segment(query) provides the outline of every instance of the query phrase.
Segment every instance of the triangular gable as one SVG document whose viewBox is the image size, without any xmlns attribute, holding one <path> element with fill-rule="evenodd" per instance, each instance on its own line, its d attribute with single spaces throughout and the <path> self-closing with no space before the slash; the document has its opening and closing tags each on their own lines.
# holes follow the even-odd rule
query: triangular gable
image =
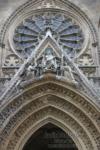
<svg viewBox="0 0 100 150">
<path fill-rule="evenodd" d="M 35 56 L 37 58 L 39 58 L 45 50 L 47 47 L 51 47 L 56 55 L 57 57 L 61 57 L 61 53 L 62 54 L 60 49 L 56 43 L 56 42 L 53 38 L 48 35 L 47 37 L 43 42 L 42 44 L 41 42 L 41 46 L 37 49 Z"/>
</svg>

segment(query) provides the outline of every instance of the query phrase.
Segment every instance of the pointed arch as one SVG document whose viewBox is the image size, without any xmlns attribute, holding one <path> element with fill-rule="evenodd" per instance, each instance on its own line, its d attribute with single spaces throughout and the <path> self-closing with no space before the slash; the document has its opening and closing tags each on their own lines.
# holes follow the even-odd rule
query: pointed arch
<svg viewBox="0 0 100 150">
<path fill-rule="evenodd" d="M 98 97 L 90 98 L 81 91 L 81 93 L 79 89 L 76 85 L 68 81 L 63 80 L 59 79 L 59 80 L 55 77 L 53 75 L 47 74 L 43 79 L 37 80 L 26 81 L 22 83 L 21 88 L 22 88 L 20 92 L 5 100 L 4 98 L 6 94 L 1 98 L 2 102 L 0 109 L 1 113 L 0 114 L 0 131 L 1 135 L 0 140 L 0 145 L 2 150 L 21 150 L 23 146 L 32 133 L 32 134 L 42 126 L 47 123 L 50 122 L 55 124 L 61 128 L 72 137 L 79 149 L 80 150 L 100 150 L 100 110 L 99 105 L 100 103 L 97 98 Z M 10 40 L 13 35 L 12 32 L 22 19 L 28 17 L 37 11 L 42 12 L 45 10 L 53 10 L 54 8 L 40 8 L 41 0 L 36 1 L 36 2 L 32 0 L 26 3 L 19 8 L 9 17 L 4 26 L 1 33 L 1 43 L 6 43 L 7 41 L 9 30 L 11 34 Z M 71 16 L 76 19 L 85 26 L 90 33 L 93 41 L 97 43 L 98 39 L 95 30 L 91 22 L 87 16 L 79 9 L 71 3 L 67 1 L 63 0 L 59 0 L 57 4 L 59 4 L 59 7 L 55 8 L 55 11 L 61 10 L 61 13 L 67 13 Z M 12 88 L 15 83 L 19 78 L 20 71 L 24 70 L 26 64 L 24 64 L 19 70 L 13 79 L 10 87 Z M 59 48 L 49 35 L 43 43 L 50 42 L 58 51 L 60 55 Z M 91 88 L 88 84 L 88 80 L 85 80 L 84 75 L 83 78 L 85 85 L 88 85 L 88 88 L 92 89 L 93 94 L 95 90 Z M 60 8 L 62 2 L 64 9 Z M 36 6 L 36 10 L 32 8 Z M 8 87 L 7 92 L 10 93 Z M 89 91 L 90 96 L 91 91 Z M 79 14 L 77 15 L 74 14 Z"/>
<path fill-rule="evenodd" d="M 24 135 L 27 131 L 28 130 L 34 125 L 37 125 L 37 121 L 38 123 L 40 119 L 41 121 L 42 119 L 48 117 L 46 118 L 50 117 L 60 121 L 62 124 L 66 124 L 67 127 L 71 130 L 72 134 L 76 135 L 77 139 L 78 137 L 78 142 L 80 138 L 83 143 L 84 144 L 80 143 L 82 145 L 84 145 L 84 150 L 92 149 L 90 150 L 95 149 L 97 149 L 95 144 L 89 137 L 88 133 L 83 129 L 82 128 L 79 124 L 77 124 L 75 120 L 74 120 L 66 114 L 66 115 L 60 110 L 52 106 L 48 106 L 43 108 L 42 108 L 38 110 L 32 114 L 17 127 L 16 128 L 14 132 L 12 134 L 6 147 L 7 150 L 12 150 L 17 149 L 17 147 L 19 144 L 20 141 L 22 144 L 21 138 L 25 139 Z M 84 138 L 83 136 L 84 134 Z"/>
<path fill-rule="evenodd" d="M 99 117 L 99 113 L 95 106 L 93 106 L 94 104 L 89 101 L 85 96 L 80 95 L 71 87 L 67 85 L 61 81 L 57 83 L 57 80 L 53 81 L 53 82 L 47 79 L 47 81 L 37 81 L 37 83 L 35 83 L 29 86 L 29 85 L 25 87 L 25 91 L 21 94 L 10 100 L 8 104 L 6 104 L 2 110 L 2 121 L 1 132 L 3 145 L 7 146 L 8 144 L 7 150 L 12 150 L 16 149 L 17 150 L 18 144 L 23 137 L 26 133 L 32 126 L 33 125 L 38 124 L 34 121 L 38 118 L 37 122 L 43 118 L 50 118 L 48 117 L 54 118 L 60 121 L 63 125 L 66 124 L 67 128 L 71 128 L 72 132 L 72 134 L 76 135 L 81 139 L 84 144 L 80 143 L 80 145 L 85 145 L 82 147 L 86 146 L 85 149 L 97 149 L 99 143 L 99 139 L 98 138 L 100 133 L 99 130 L 99 124 L 98 120 L 95 120 Z"/>
<path fill-rule="evenodd" d="M 37 122 L 39 123 L 34 126 L 36 127 L 31 128 L 29 132 L 27 132 L 29 133 L 24 136 L 27 138 L 22 138 L 25 140 L 21 140 L 24 142 L 22 143 L 20 143 L 19 146 L 19 150 L 22 150 L 23 147 L 27 141 L 32 135 L 33 134 L 43 126 L 49 123 L 51 123 L 55 125 L 61 129 L 67 134 L 71 137 L 74 142 L 79 149 L 79 150 L 83 150 L 84 148 L 84 146 L 82 146 L 82 142 L 79 138 L 80 141 L 77 141 L 79 140 L 75 137 L 74 132 L 73 134 L 71 130 L 67 128 L 67 126 L 63 124 L 63 123 L 58 120 L 56 120 L 58 119 L 51 116 L 47 116 L 49 117 L 46 117 L 39 122 Z"/>
</svg>

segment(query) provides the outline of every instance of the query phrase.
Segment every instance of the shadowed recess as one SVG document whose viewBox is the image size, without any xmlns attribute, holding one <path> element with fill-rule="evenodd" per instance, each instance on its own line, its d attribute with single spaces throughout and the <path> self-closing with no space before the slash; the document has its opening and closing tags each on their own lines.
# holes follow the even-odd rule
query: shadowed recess
<svg viewBox="0 0 100 150">
<path fill-rule="evenodd" d="M 56 126 L 50 123 L 46 124 L 46 125 L 42 127 L 33 134 L 27 142 L 24 147 L 23 150 L 34 150 L 32 149 L 39 150 L 78 150 L 78 149 L 75 144 L 74 142 L 69 135 L 64 132 L 63 130 Z"/>
</svg>

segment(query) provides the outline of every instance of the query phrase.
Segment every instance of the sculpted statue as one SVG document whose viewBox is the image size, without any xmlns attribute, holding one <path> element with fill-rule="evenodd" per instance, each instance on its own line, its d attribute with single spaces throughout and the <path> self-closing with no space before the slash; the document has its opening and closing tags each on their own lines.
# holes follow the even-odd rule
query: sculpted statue
<svg viewBox="0 0 100 150">
<path fill-rule="evenodd" d="M 46 70 L 52 70 L 57 69 L 57 65 L 56 58 L 53 53 L 52 50 L 53 49 L 46 49 L 48 50 L 44 53 L 42 61 L 43 66 L 46 72 Z"/>
<path fill-rule="evenodd" d="M 56 57 L 52 49 L 53 48 L 47 48 L 40 58 L 39 58 L 35 60 L 34 61 L 33 63 L 29 64 L 28 68 L 23 72 L 23 77 L 28 78 L 41 77 L 43 74 L 44 73 L 48 71 L 50 71 L 54 72 L 57 76 L 61 77 L 65 77 L 67 79 L 71 81 L 74 81 L 75 83 L 74 72 L 70 67 L 64 59 L 64 57 L 60 58 Z"/>
<path fill-rule="evenodd" d="M 35 64 L 34 65 L 30 65 L 27 70 L 28 72 L 29 75 L 30 73 L 33 77 L 37 77 L 41 76 L 42 72 L 42 64 L 40 63 L 35 62 Z"/>
<path fill-rule="evenodd" d="M 75 79 L 73 73 L 74 73 L 70 67 L 71 66 L 65 65 L 64 66 L 63 64 L 62 69 L 64 73 L 64 75 L 66 78 L 75 82 Z"/>
</svg>

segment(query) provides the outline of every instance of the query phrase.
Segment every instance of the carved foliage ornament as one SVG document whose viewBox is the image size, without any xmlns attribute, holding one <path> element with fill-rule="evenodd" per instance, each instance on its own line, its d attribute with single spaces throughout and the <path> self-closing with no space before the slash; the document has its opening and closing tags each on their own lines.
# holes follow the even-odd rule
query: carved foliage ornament
<svg viewBox="0 0 100 150">
<path fill-rule="evenodd" d="M 6 66 L 9 67 L 14 67 L 19 66 L 20 61 L 19 61 L 18 57 L 14 54 L 11 54 L 7 56 L 4 64 L 5 68 Z"/>
</svg>

